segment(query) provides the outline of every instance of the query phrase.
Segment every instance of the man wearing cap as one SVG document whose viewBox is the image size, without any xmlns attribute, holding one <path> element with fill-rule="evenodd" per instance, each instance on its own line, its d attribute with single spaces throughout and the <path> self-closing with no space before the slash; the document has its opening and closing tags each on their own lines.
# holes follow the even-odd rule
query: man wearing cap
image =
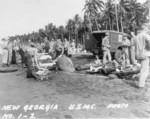
<svg viewBox="0 0 150 119">
<path fill-rule="evenodd" d="M 138 87 L 141 88 L 143 88 L 145 86 L 145 82 L 148 76 L 149 72 L 149 66 L 150 58 L 149 60 L 150 56 L 150 44 L 149 46 L 150 42 L 150 35 L 148 33 L 149 30 L 145 27 L 143 27 L 137 32 L 139 32 L 135 40 L 135 50 L 136 52 L 139 44 L 140 46 L 141 47 L 139 48 L 144 49 L 145 55 L 145 59 L 141 60 L 140 61 L 141 65 L 140 74 Z"/>
<path fill-rule="evenodd" d="M 109 62 L 111 61 L 110 45 L 109 42 L 109 33 L 106 33 L 106 36 L 103 38 L 102 43 L 103 57 L 103 64 L 105 64 L 107 60 L 107 57 Z"/>
</svg>

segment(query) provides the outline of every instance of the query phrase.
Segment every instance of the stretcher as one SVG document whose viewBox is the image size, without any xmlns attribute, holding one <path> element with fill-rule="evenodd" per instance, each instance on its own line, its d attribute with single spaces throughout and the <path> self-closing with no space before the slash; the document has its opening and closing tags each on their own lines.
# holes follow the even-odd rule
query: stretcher
<svg viewBox="0 0 150 119">
<path fill-rule="evenodd" d="M 117 71 L 113 72 L 112 73 L 117 75 L 119 78 L 129 80 L 133 77 L 133 75 L 140 73 L 140 66 L 134 66 L 131 68 L 129 68 L 125 70 L 119 71 L 121 72 L 115 72 Z"/>
</svg>

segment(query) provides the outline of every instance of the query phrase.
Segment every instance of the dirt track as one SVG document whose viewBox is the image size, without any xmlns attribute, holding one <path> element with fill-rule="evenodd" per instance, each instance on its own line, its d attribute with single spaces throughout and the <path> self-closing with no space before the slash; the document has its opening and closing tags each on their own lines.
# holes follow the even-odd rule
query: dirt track
<svg viewBox="0 0 150 119">
<path fill-rule="evenodd" d="M 33 79 L 26 79 L 26 69 L 19 68 L 19 71 L 12 73 L 0 73 L 0 105 L 1 117 L 4 117 L 4 114 L 13 114 L 14 118 L 19 118 L 24 116 L 24 118 L 30 118 L 32 113 L 33 113 L 36 118 L 51 118 L 60 119 L 64 118 L 68 119 L 75 118 L 109 118 L 107 117 L 116 118 L 116 117 L 123 118 L 146 118 L 150 117 L 150 89 L 141 90 L 137 89 L 133 86 L 134 81 L 124 81 L 120 79 L 116 78 L 112 80 L 105 80 L 107 77 L 102 76 L 96 77 L 89 75 L 83 75 L 69 74 L 61 72 L 56 72 L 58 73 L 53 74 L 51 80 L 47 81 L 39 82 Z M 25 112 L 23 108 L 27 105 L 53 105 L 58 104 L 58 110 L 50 109 L 49 111 L 43 110 L 44 111 L 38 110 L 33 110 Z M 82 104 L 82 108 L 86 105 L 84 104 L 92 106 L 94 105 L 94 109 L 77 109 L 70 110 L 69 107 L 72 104 Z M 20 105 L 20 107 L 17 111 L 15 110 L 2 110 L 4 105 Z M 74 64 L 80 64 L 88 62 L 89 60 L 83 58 L 74 59 Z M 110 106 L 110 104 L 120 104 L 124 107 L 117 107 L 115 108 Z M 124 103 L 127 107 L 123 106 Z"/>
</svg>

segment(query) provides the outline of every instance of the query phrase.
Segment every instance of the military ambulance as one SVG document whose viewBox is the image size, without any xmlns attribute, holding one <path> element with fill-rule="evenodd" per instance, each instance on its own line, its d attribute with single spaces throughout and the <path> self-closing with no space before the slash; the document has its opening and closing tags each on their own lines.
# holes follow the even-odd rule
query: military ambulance
<svg viewBox="0 0 150 119">
<path fill-rule="evenodd" d="M 94 31 L 91 33 L 86 33 L 85 42 L 85 49 L 88 51 L 92 52 L 94 56 L 95 55 L 99 55 L 99 56 L 101 59 L 103 55 L 102 48 L 102 41 L 105 36 L 106 33 L 110 34 L 109 35 L 110 47 L 111 45 L 110 50 L 113 58 L 114 56 L 114 54 L 118 47 L 119 46 L 121 45 L 123 36 L 125 33 L 115 31 L 109 30 L 104 30 L 100 31 Z"/>
</svg>

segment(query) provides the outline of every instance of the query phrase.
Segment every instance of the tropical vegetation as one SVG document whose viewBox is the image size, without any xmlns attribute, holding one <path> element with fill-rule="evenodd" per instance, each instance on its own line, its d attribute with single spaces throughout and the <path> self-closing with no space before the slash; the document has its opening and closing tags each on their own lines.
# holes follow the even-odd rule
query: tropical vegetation
<svg viewBox="0 0 150 119">
<path fill-rule="evenodd" d="M 55 39 L 59 39 L 57 38 L 64 40 L 64 38 L 66 38 L 70 41 L 75 38 L 77 44 L 78 43 L 83 43 L 84 41 L 85 35 L 87 32 L 91 32 L 97 30 L 114 30 L 129 33 L 132 29 L 132 31 L 136 32 L 138 27 L 140 27 L 145 23 L 147 23 L 150 19 L 150 0 L 148 0 L 144 3 L 142 4 L 140 3 L 136 0 L 119 0 L 118 3 L 113 0 L 108 0 L 104 3 L 103 0 L 85 0 L 85 4 L 83 7 L 82 11 L 84 11 L 84 15 L 83 18 L 78 15 L 80 14 L 76 14 L 73 18 L 68 19 L 68 20 L 65 26 L 60 25 L 62 26 L 57 27 L 52 23 L 47 24 L 44 29 L 39 29 L 38 31 L 27 34 L 12 36 L 9 37 L 12 41 L 18 38 L 23 42 L 27 42 L 29 39 L 34 42 L 42 42 L 44 37 L 46 37 L 50 40 Z"/>
</svg>

